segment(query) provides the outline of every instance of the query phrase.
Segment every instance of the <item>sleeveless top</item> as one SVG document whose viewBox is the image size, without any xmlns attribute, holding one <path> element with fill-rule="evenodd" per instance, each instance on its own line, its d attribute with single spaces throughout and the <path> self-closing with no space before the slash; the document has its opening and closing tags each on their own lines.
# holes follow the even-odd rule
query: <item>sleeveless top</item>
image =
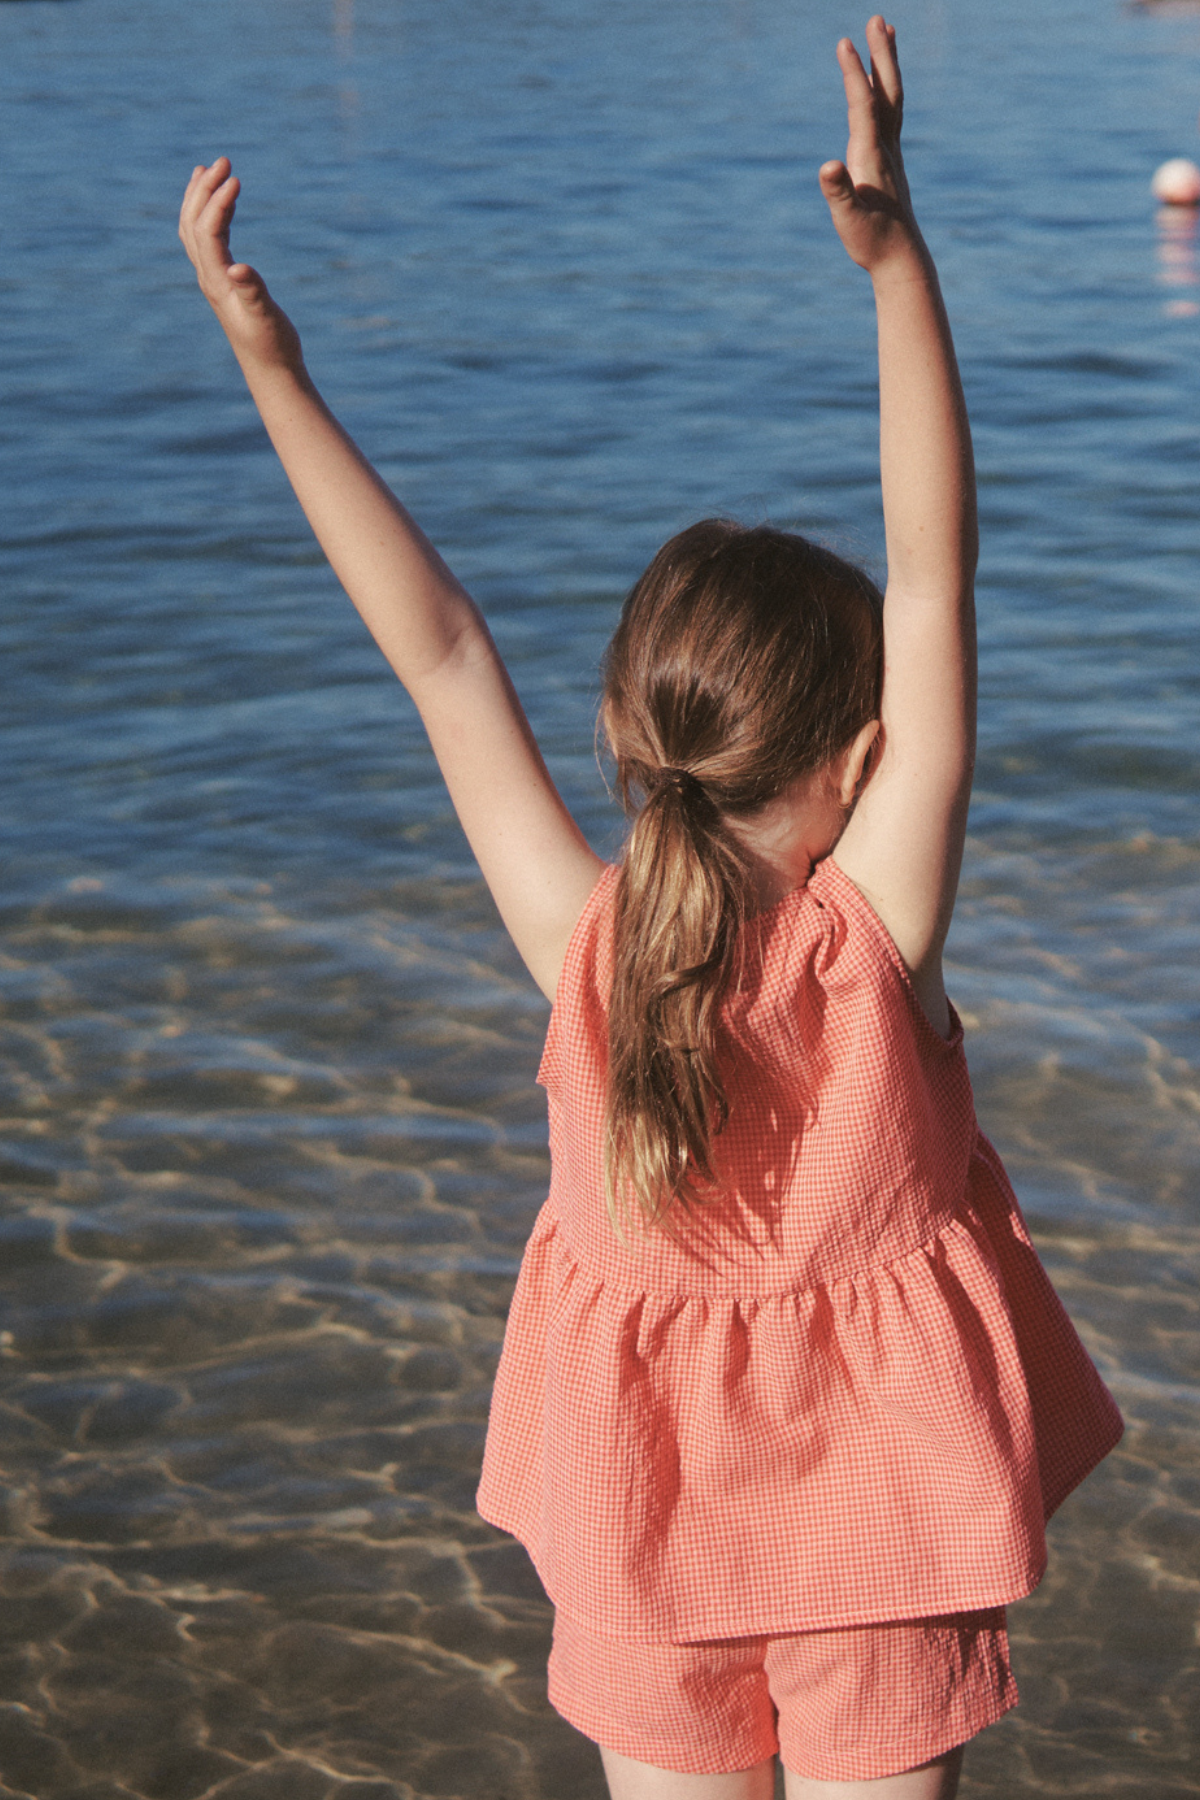
<svg viewBox="0 0 1200 1800">
<path fill-rule="evenodd" d="M 615 867 L 604 872 L 569 943 L 539 1076 L 549 1095 L 552 1185 L 523 1258 L 496 1379 L 478 1505 L 481 1515 L 525 1544 L 555 1605 L 595 1635 L 638 1641 L 677 1642 L 820 1629 L 989 1608 L 1025 1595 L 1044 1573 L 1046 1518 L 1121 1437 L 1121 1419 L 1041 1267 L 1000 1160 L 977 1126 L 957 1015 L 949 1041 L 936 1034 L 884 925 L 832 859 L 822 861 L 806 886 L 748 922 L 742 982 L 723 1004 L 721 1057 L 731 1116 L 717 1143 L 720 1196 L 679 1215 L 674 1231 L 628 1225 L 624 1246 L 608 1223 L 602 1159 Z"/>
</svg>

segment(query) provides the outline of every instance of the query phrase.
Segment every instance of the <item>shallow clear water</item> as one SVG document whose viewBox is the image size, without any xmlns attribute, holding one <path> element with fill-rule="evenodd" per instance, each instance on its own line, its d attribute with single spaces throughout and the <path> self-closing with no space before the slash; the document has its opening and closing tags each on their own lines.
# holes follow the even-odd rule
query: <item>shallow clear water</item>
<svg viewBox="0 0 1200 1800">
<path fill-rule="evenodd" d="M 53 1800 L 324 1800 L 564 1800 L 603 1791 L 595 1754 L 544 1703 L 548 1610 L 521 1554 L 471 1509 L 489 1385 L 522 1239 L 546 1188 L 544 1110 L 533 1079 L 546 1012 L 496 925 L 409 709 L 314 550 L 172 235 L 179 192 L 193 163 L 227 149 L 246 182 L 237 238 L 299 320 L 316 379 L 487 608 L 566 794 L 601 849 L 617 832 L 591 752 L 597 661 L 623 590 L 665 535 L 706 511 L 770 517 L 879 558 L 870 297 L 832 239 L 812 173 L 844 141 L 832 42 L 862 20 L 825 0 L 209 0 L 30 0 L 1 6 L 0 567 L 5 688 L 0 990 L 4 1096 L 0 1146 L 6 1537 L 0 1580 L 0 1791 Z M 1147 181 L 1167 155 L 1199 154 L 1200 14 L 1079 0 L 916 0 L 901 14 L 913 183 L 946 280 L 975 425 L 982 494 L 982 761 L 951 963 L 984 1122 L 1005 1153 L 1056 1281 L 1131 1421 L 1127 1440 L 1054 1522 L 1051 1575 L 1011 1618 L 1024 1705 L 974 1747 L 964 1793 L 1164 1797 L 1198 1793 L 1200 1084 L 1200 751 L 1200 246 L 1191 217 L 1156 218 Z"/>
</svg>

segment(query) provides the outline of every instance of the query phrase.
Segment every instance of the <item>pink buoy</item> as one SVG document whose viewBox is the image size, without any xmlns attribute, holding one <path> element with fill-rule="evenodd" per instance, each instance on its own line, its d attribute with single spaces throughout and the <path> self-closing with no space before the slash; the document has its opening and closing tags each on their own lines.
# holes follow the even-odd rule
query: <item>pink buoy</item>
<svg viewBox="0 0 1200 1800">
<path fill-rule="evenodd" d="M 1152 192 L 1159 201 L 1169 205 L 1200 206 L 1200 168 L 1188 158 L 1179 157 L 1169 160 L 1159 167 L 1153 177 L 1151 185 Z"/>
</svg>

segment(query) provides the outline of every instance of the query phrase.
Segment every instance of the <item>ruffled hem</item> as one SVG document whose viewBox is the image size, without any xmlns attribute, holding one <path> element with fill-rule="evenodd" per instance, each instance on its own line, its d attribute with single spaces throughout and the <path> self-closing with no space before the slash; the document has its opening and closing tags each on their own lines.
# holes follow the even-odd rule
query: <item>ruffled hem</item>
<svg viewBox="0 0 1200 1800">
<path fill-rule="evenodd" d="M 553 1209 L 544 1208 L 527 1249 L 498 1374 L 478 1506 L 484 1517 L 524 1542 L 555 1605 L 601 1635 L 664 1642 L 833 1627 L 996 1607 L 1030 1592 L 1045 1570 L 1044 1519 L 1118 1440 L 1121 1420 L 1040 1266 L 996 1154 L 980 1140 L 964 1205 L 931 1239 L 896 1260 L 817 1287 L 770 1295 L 637 1292 L 600 1279 L 572 1254 Z"/>
</svg>

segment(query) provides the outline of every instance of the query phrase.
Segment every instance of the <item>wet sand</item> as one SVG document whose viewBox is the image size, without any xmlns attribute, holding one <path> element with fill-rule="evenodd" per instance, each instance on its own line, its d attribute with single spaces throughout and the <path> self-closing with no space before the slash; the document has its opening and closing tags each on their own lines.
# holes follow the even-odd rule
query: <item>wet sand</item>
<svg viewBox="0 0 1200 1800">
<path fill-rule="evenodd" d="M 53 1800 L 370 1797 L 562 1800 L 603 1794 L 596 1752 L 547 1708 L 544 1683 L 550 1612 L 523 1551 L 480 1522 L 472 1507 L 489 1391 L 521 1242 L 547 1183 L 542 1098 L 532 1082 L 546 1010 L 522 981 L 476 883 L 410 889 L 412 912 L 442 918 L 438 934 L 385 906 L 315 921 L 266 894 L 65 888 L 8 914 L 3 937 L 8 1104 L 2 1286 L 6 1542 L 0 1573 L 0 1764 L 7 1793 Z M 1056 1519 L 1049 1578 L 1011 1617 L 1023 1706 L 972 1749 L 966 1793 L 1193 1795 L 1200 1674 L 1194 1629 L 1200 1586 L 1200 1436 L 1196 1423 L 1195 1222 L 1155 1223 L 1113 1184 L 1128 1126 L 1097 1086 L 1046 1055 L 967 963 L 958 988 L 972 1016 L 981 1105 L 1008 1132 L 1014 1176 L 1036 1166 L 1045 1191 L 1030 1209 L 1048 1265 L 1131 1420 L 1127 1441 Z M 1077 1142 L 1108 1130 L 1109 1191 L 1068 1205 Z M 1186 1147 L 1168 1112 L 1158 1126 L 1164 1180 Z"/>
</svg>

